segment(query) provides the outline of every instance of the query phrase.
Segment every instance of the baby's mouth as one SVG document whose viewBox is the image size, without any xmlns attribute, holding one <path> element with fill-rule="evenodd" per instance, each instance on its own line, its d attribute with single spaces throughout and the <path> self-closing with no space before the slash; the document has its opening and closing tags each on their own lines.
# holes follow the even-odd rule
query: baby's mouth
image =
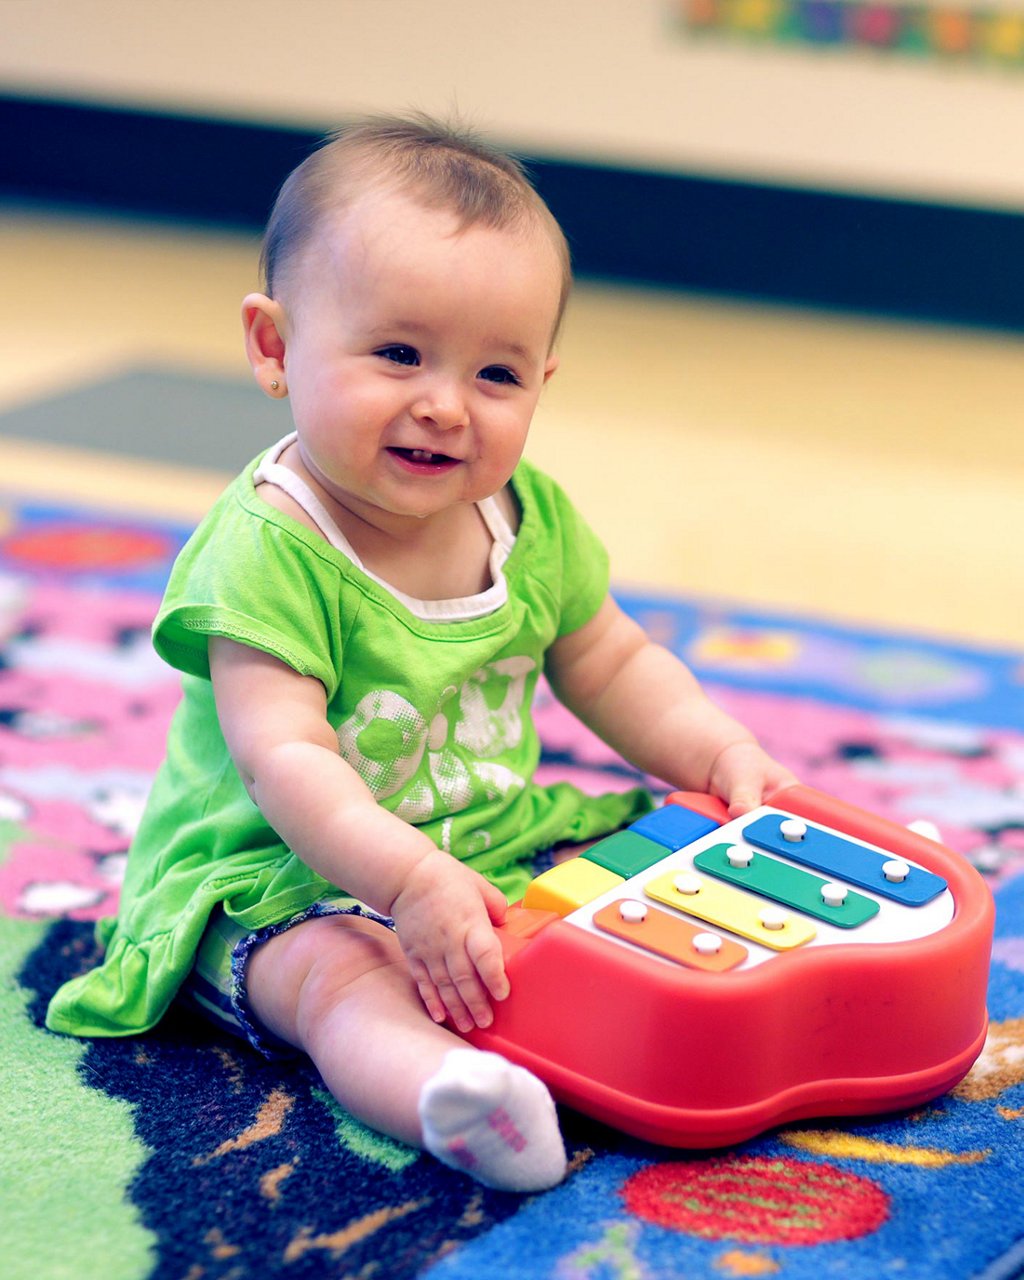
<svg viewBox="0 0 1024 1280">
<path fill-rule="evenodd" d="M 438 467 L 455 464 L 457 460 L 447 455 L 418 448 L 389 447 L 388 452 L 409 463 L 419 466 L 434 466 Z"/>
</svg>

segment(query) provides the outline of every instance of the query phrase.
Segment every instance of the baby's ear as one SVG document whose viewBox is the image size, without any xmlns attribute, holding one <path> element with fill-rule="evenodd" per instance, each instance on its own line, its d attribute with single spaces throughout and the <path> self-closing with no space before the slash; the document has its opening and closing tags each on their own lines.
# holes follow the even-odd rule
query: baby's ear
<svg viewBox="0 0 1024 1280">
<path fill-rule="evenodd" d="M 560 359 L 556 354 L 552 353 L 549 357 L 545 365 L 543 379 L 545 384 L 559 367 Z"/>
<path fill-rule="evenodd" d="M 251 293 L 242 302 L 242 316 L 246 353 L 258 384 L 265 393 L 278 398 L 287 393 L 285 377 L 285 319 L 281 304 L 263 294 Z"/>
</svg>

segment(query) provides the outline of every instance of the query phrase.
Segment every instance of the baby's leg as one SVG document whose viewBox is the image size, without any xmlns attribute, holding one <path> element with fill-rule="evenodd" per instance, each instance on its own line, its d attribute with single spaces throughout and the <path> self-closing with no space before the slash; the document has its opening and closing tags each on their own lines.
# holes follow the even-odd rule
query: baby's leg
<svg viewBox="0 0 1024 1280">
<path fill-rule="evenodd" d="M 473 1050 L 447 1029 L 434 1023 L 425 1011 L 394 933 L 373 921 L 349 914 L 313 918 L 263 943 L 252 952 L 246 971 L 248 994 L 253 1011 L 269 1030 L 308 1054 L 336 1099 L 355 1116 L 382 1132 L 428 1150 L 448 1165 L 468 1172 L 484 1184 L 509 1190 L 530 1191 L 551 1187 L 565 1175 L 565 1155 L 554 1107 L 546 1087 L 533 1075 L 495 1055 Z"/>
</svg>

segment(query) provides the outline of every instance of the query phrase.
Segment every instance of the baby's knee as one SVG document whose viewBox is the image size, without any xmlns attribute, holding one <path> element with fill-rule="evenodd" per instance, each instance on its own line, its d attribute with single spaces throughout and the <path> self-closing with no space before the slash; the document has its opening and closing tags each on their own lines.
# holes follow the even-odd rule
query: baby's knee
<svg viewBox="0 0 1024 1280">
<path fill-rule="evenodd" d="M 393 933 L 380 924 L 357 916 L 332 915 L 309 919 L 257 947 L 249 958 L 246 975 L 249 999 L 258 1017 L 274 1032 L 302 1048 L 308 1047 L 309 1029 L 320 1025 L 324 1018 L 359 991 L 368 979 L 404 964 L 401 950 Z"/>
<path fill-rule="evenodd" d="M 353 1013 L 392 1009 L 393 999 L 419 1001 L 402 949 L 394 932 L 363 917 L 335 916 L 316 922 L 323 927 L 301 939 L 302 960 L 299 965 L 302 977 L 296 996 L 296 1020 L 306 1044 L 331 1015 L 347 1009 Z"/>
</svg>

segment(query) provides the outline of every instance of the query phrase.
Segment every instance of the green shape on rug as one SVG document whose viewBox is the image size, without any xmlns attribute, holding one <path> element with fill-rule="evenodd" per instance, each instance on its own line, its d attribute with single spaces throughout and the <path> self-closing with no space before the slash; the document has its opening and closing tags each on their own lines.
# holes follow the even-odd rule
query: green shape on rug
<svg viewBox="0 0 1024 1280">
<path fill-rule="evenodd" d="M 27 956 L 43 941 L 48 925 L 0 917 L 0 1010 L 5 1066 L 0 1078 L 0 1199 L 4 1204 L 4 1280 L 141 1280 L 153 1267 L 155 1238 L 142 1224 L 138 1211 L 129 1199 L 128 1188 L 148 1152 L 135 1135 L 130 1105 L 87 1086 L 77 1068 L 88 1046 L 85 1042 L 49 1033 L 33 1025 L 27 1014 L 29 995 L 16 981 Z"/>
<path fill-rule="evenodd" d="M 36 838 L 19 821 L 0 815 L 0 866 L 7 862 L 15 845 Z"/>
<path fill-rule="evenodd" d="M 342 1146 L 359 1156 L 383 1167 L 394 1174 L 414 1163 L 422 1153 L 418 1150 L 378 1132 L 363 1124 L 344 1109 L 327 1090 L 313 1088 L 313 1096 L 327 1108 L 333 1120 L 337 1137 Z"/>
</svg>

